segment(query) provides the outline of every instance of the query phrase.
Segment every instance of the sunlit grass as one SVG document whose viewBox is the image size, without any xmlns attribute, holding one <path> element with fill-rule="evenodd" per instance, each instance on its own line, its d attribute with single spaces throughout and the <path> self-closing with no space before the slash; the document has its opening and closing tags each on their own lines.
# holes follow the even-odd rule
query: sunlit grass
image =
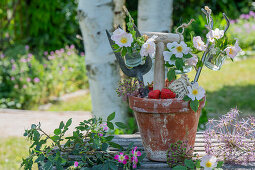
<svg viewBox="0 0 255 170">
<path fill-rule="evenodd" d="M 19 137 L 11 137 L 7 138 L 0 138 L 0 169 L 3 170 L 15 170 L 19 169 L 22 161 L 22 158 L 26 157 L 28 154 L 29 147 L 29 143 L 25 138 Z M 36 165 L 35 167 L 34 165 L 33 169 L 37 169 Z"/>
<path fill-rule="evenodd" d="M 67 101 L 62 102 L 54 104 L 49 108 L 49 111 L 91 111 L 92 106 L 91 105 L 91 98 L 90 94 L 88 94 L 86 95 L 72 98 Z"/>
<path fill-rule="evenodd" d="M 217 113 L 223 114 L 231 108 L 236 107 L 246 114 L 255 114 L 255 58 L 250 58 L 246 60 L 238 61 L 232 63 L 231 61 L 223 65 L 220 71 L 213 71 L 208 69 L 204 67 L 198 82 L 206 90 L 207 94 L 207 106 L 212 112 Z M 194 77 L 195 73 L 190 73 L 190 77 Z"/>
</svg>

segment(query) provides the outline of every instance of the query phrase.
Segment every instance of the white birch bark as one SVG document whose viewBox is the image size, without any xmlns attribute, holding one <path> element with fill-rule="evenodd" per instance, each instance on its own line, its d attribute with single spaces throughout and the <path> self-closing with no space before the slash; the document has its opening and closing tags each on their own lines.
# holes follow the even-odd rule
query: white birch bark
<svg viewBox="0 0 255 170">
<path fill-rule="evenodd" d="M 92 101 L 92 113 L 96 116 L 101 117 L 105 120 L 110 113 L 115 112 L 116 116 L 115 121 L 120 121 L 125 122 L 127 117 L 127 104 L 122 101 L 120 97 L 118 97 L 115 91 L 118 85 L 120 79 L 119 68 L 114 57 L 112 49 L 111 49 L 106 35 L 105 30 L 113 31 L 114 15 L 114 5 L 113 0 L 79 0 L 78 10 L 79 16 L 80 28 L 82 32 L 84 45 L 86 49 L 85 62 L 88 76 L 89 80 L 90 90 Z"/>
<path fill-rule="evenodd" d="M 139 0 L 138 3 L 138 27 L 139 31 L 144 32 L 170 32 L 170 31 L 172 24 L 172 22 L 173 0 Z M 153 63 L 153 66 L 151 70 L 144 76 L 144 81 L 146 85 L 148 81 L 150 83 L 153 81 L 154 65 Z"/>
</svg>

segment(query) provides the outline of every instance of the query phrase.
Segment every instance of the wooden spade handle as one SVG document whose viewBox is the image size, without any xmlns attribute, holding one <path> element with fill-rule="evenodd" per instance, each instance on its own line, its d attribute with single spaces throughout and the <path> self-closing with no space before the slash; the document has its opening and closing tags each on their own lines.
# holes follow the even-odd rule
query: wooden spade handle
<svg viewBox="0 0 255 170">
<path fill-rule="evenodd" d="M 159 90 L 161 91 L 165 84 L 165 72 L 164 59 L 163 55 L 164 47 L 164 43 L 162 42 L 160 42 L 156 44 L 156 51 L 154 67 L 154 76 L 153 89 L 155 90 Z"/>
</svg>

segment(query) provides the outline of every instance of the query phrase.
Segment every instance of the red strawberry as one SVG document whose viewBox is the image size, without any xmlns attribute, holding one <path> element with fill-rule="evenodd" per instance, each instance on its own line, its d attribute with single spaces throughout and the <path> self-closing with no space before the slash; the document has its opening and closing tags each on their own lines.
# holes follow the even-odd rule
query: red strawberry
<svg viewBox="0 0 255 170">
<path fill-rule="evenodd" d="M 160 97 L 160 90 L 152 90 L 154 91 L 150 91 L 148 95 L 148 98 L 153 99 L 159 99 Z"/>
<path fill-rule="evenodd" d="M 161 97 L 162 99 L 166 99 L 175 98 L 176 96 L 176 94 L 169 89 L 165 88 L 164 87 L 161 91 Z"/>
</svg>

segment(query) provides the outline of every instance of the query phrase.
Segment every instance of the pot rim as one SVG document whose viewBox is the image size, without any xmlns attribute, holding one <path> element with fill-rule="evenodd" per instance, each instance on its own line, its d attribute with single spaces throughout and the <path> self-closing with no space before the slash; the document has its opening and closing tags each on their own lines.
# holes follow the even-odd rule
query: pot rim
<svg viewBox="0 0 255 170">
<path fill-rule="evenodd" d="M 188 101 L 184 101 L 181 99 L 176 98 L 170 99 L 156 99 L 142 98 L 134 96 L 129 96 L 129 102 L 130 108 L 137 112 L 148 113 L 187 113 L 194 112 L 190 107 Z M 205 96 L 201 102 L 200 100 L 200 104 L 198 110 L 198 111 L 202 109 L 204 107 L 206 99 L 206 97 Z"/>
</svg>

